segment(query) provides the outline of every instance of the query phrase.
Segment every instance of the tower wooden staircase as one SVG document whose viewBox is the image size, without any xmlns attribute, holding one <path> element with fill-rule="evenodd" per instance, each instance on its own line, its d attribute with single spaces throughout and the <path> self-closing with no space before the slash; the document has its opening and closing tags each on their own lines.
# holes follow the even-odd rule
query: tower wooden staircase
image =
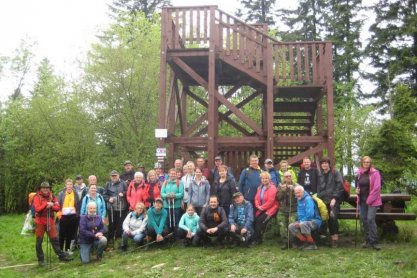
<svg viewBox="0 0 417 278">
<path fill-rule="evenodd" d="M 199 6 L 197 7 L 167 7 L 162 9 L 160 98 L 159 121 L 159 128 L 168 129 L 168 138 L 160 142 L 161 146 L 169 145 L 168 157 L 171 163 L 177 156 L 183 156 L 187 159 L 201 151 L 206 152 L 210 168 L 213 166 L 214 157 L 219 154 L 223 155 L 225 162 L 237 172 L 247 164 L 246 158 L 255 151 L 262 158 L 286 159 L 292 164 L 299 162 L 305 156 L 313 156 L 319 158 L 325 154 L 334 160 L 332 62 L 332 46 L 330 42 L 280 42 L 268 36 L 265 25 L 250 25 L 220 10 L 215 6 Z M 253 107 L 251 113 L 244 109 L 249 106 Z"/>
</svg>

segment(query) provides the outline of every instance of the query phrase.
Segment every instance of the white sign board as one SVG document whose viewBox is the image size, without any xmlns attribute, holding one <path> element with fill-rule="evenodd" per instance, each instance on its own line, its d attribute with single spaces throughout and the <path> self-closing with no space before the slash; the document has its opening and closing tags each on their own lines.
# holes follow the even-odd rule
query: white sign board
<svg viewBox="0 0 417 278">
<path fill-rule="evenodd" d="M 156 151 L 156 156 L 159 157 L 166 157 L 166 148 L 157 148 Z"/>
<path fill-rule="evenodd" d="M 155 138 L 167 138 L 167 129 L 155 129 Z"/>
</svg>

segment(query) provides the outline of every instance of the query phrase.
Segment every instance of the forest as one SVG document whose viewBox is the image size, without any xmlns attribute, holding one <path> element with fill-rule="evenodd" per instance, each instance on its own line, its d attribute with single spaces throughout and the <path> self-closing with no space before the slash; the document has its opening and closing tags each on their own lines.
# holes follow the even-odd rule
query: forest
<svg viewBox="0 0 417 278">
<path fill-rule="evenodd" d="M 122 169 L 122 162 L 128 159 L 136 163 L 141 162 L 149 170 L 155 162 L 155 149 L 158 143 L 154 137 L 154 130 L 157 126 L 160 60 L 160 7 L 171 4 L 169 0 L 114 0 L 109 7 L 110 25 L 97 35 L 99 41 L 91 45 L 86 58 L 80 65 L 81 77 L 70 81 L 56 73 L 47 56 L 36 64 L 32 41 L 23 41 L 12 56 L 0 56 L 0 78 L 13 78 L 14 91 L 0 93 L 9 96 L 7 100 L 0 103 L 0 214 L 23 211 L 27 209 L 26 196 L 45 180 L 61 188 L 65 179 L 80 174 L 84 176 L 96 174 L 103 184 L 112 168 Z M 378 0 L 367 6 L 360 0 L 299 0 L 295 10 L 276 9 L 276 0 L 240 0 L 234 14 L 249 23 L 268 23 L 270 35 L 281 41 L 333 41 L 335 111 L 336 167 L 352 181 L 361 155 L 370 155 L 383 174 L 385 192 L 398 188 L 415 194 L 417 189 L 417 70 L 417 0 Z M 34 87 L 25 88 L 29 72 L 37 73 Z M 197 107 L 187 112 L 196 117 L 202 113 Z M 364 20 L 373 20 L 366 30 Z M 372 89 L 365 88 L 364 81 L 372 85 Z M 369 34 L 365 40 L 363 34 Z"/>
</svg>

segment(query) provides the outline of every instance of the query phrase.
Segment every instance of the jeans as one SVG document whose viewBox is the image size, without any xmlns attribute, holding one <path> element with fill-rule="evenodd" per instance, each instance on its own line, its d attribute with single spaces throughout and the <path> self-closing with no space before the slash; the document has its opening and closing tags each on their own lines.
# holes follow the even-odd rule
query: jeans
<svg viewBox="0 0 417 278">
<path fill-rule="evenodd" d="M 299 222 L 291 223 L 288 228 L 292 235 L 295 235 L 300 233 L 304 235 L 311 235 L 311 232 L 317 229 L 318 227 L 318 225 L 314 222 L 316 221 L 301 221 L 303 222 Z"/>
<path fill-rule="evenodd" d="M 143 240 L 145 236 L 145 232 L 139 233 L 134 235 L 130 234 L 128 234 L 124 232 L 122 236 L 122 245 L 123 247 L 127 247 L 128 245 L 128 240 L 129 238 L 133 239 L 133 241 L 137 244 L 141 243 Z"/>
<path fill-rule="evenodd" d="M 377 234 L 377 226 L 375 221 L 376 215 L 377 207 L 370 206 L 366 204 L 366 201 L 361 201 L 360 206 L 360 215 L 361 221 L 363 225 L 366 241 L 371 244 L 375 244 L 378 243 Z"/>
<path fill-rule="evenodd" d="M 103 252 L 107 244 L 107 240 L 104 236 L 99 239 L 95 239 L 93 243 L 90 244 L 80 243 L 80 250 L 79 248 L 81 262 L 84 263 L 89 263 L 91 259 L 91 250 L 93 247 L 95 251 L 97 256 L 97 259 L 101 259 L 103 255 Z"/>
</svg>

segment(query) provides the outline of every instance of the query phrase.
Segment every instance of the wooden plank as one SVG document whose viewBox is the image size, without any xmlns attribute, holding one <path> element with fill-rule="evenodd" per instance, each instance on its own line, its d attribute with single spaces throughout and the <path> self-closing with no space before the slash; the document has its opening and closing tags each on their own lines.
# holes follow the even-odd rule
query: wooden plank
<svg viewBox="0 0 417 278">
<path fill-rule="evenodd" d="M 324 64 L 324 60 L 325 60 L 323 52 L 323 44 L 320 43 L 319 45 L 318 62 L 318 75 L 319 83 L 322 84 L 323 84 L 325 80 L 324 79 L 324 70 L 325 72 Z"/>
<path fill-rule="evenodd" d="M 304 157 L 313 155 L 324 150 L 324 144 L 320 144 L 316 146 L 301 153 L 288 159 L 289 164 L 293 164 L 299 162 L 300 160 L 301 162 Z"/>
<path fill-rule="evenodd" d="M 411 201 L 411 195 L 410 195 L 406 193 L 382 193 L 381 196 L 381 198 L 383 202 L 398 201 Z M 351 201 L 356 202 L 357 195 L 355 194 L 350 194 L 349 198 L 348 196 L 348 201 Z"/>
<path fill-rule="evenodd" d="M 275 102 L 274 105 L 274 111 L 277 112 L 312 112 L 315 110 L 316 104 L 313 102 Z"/>
<path fill-rule="evenodd" d="M 277 145 L 285 145 L 302 143 L 311 144 L 316 144 L 323 143 L 327 140 L 321 136 L 296 136 L 280 137 L 276 136 L 275 138 L 274 136 L 274 144 Z"/>
<path fill-rule="evenodd" d="M 187 128 L 187 95 L 185 91 L 185 87 L 186 86 L 182 85 L 181 92 L 181 113 L 181 124 L 180 126 L 181 130 L 181 134 L 183 134 Z M 189 89 L 188 86 L 187 88 Z"/>
<path fill-rule="evenodd" d="M 377 212 L 376 215 L 376 219 L 377 221 L 384 220 L 416 220 L 416 214 L 412 213 L 387 213 Z M 338 215 L 339 220 L 340 219 L 356 219 L 356 213 L 354 212 L 346 212 L 340 211 Z"/>
<path fill-rule="evenodd" d="M 317 79 L 317 58 L 316 47 L 316 43 L 314 43 L 310 46 L 312 46 L 312 53 L 311 57 L 312 61 L 312 79 L 313 84 L 317 84 L 319 83 Z"/>
<path fill-rule="evenodd" d="M 289 58 L 290 74 L 290 80 L 294 80 L 294 61 L 293 46 L 291 45 L 287 46 L 289 47 Z"/>
<path fill-rule="evenodd" d="M 217 153 L 217 148 L 215 139 L 218 134 L 218 99 L 216 95 L 217 94 L 216 75 L 215 65 L 216 57 L 215 55 L 216 45 L 215 39 L 217 30 L 215 30 L 216 26 L 215 19 L 215 14 L 216 10 L 211 6 L 210 13 L 210 29 L 213 33 L 210 37 L 210 50 L 208 60 L 208 83 L 199 83 L 204 86 L 208 92 L 208 142 L 207 146 L 208 160 L 208 165 L 209 169 L 212 169 L 214 165 L 214 158 Z"/>
<path fill-rule="evenodd" d="M 306 81 L 310 81 L 310 74 L 309 57 L 309 48 L 308 44 L 304 44 L 304 59 L 305 75 L 305 79 Z"/>
<path fill-rule="evenodd" d="M 196 144 L 207 144 L 208 138 L 204 137 L 188 137 L 183 136 L 179 137 L 171 137 L 167 139 L 168 142 L 181 145 Z"/>
<path fill-rule="evenodd" d="M 274 107 L 274 91 L 273 76 L 272 61 L 268 59 L 263 63 L 266 63 L 267 75 L 267 80 L 266 103 L 266 123 L 265 121 L 266 129 L 266 142 L 265 155 L 268 157 L 273 157 L 274 139 L 273 121 Z M 268 44 L 267 49 L 267 56 L 270 57 L 272 56 L 272 48 L 271 44 Z"/>
<path fill-rule="evenodd" d="M 226 30 L 226 55 L 230 55 L 231 51 L 230 53 L 230 27 L 227 27 Z M 227 22 L 229 26 L 230 24 L 230 18 L 231 17 L 227 16 Z"/>
<path fill-rule="evenodd" d="M 193 44 L 194 40 L 194 34 L 193 17 L 193 9 L 190 9 L 189 12 L 189 41 L 190 44 Z"/>
<path fill-rule="evenodd" d="M 295 120 L 300 119 L 309 119 L 311 118 L 311 114 L 309 114 L 304 116 L 298 115 L 293 115 L 295 116 L 287 115 L 274 115 L 274 119 L 286 120 L 287 119 Z"/>
<path fill-rule="evenodd" d="M 301 58 L 300 45 L 298 44 L 296 45 L 297 57 L 297 77 L 298 81 L 301 81 L 302 80 L 301 63 Z"/>
<path fill-rule="evenodd" d="M 220 53 L 219 56 L 223 61 L 224 62 L 248 75 L 249 77 L 254 79 L 262 84 L 266 84 L 266 77 L 264 76 L 259 75 L 243 66 L 242 65 L 240 62 L 236 62 L 235 60 L 231 59 L 227 59 L 227 56 L 223 55 L 225 54 Z"/>
<path fill-rule="evenodd" d="M 235 23 L 233 26 L 233 45 L 232 43 L 233 51 L 232 49 L 233 55 L 233 59 L 237 59 L 238 57 L 238 43 L 237 38 L 238 30 L 237 32 L 238 25 Z"/>
<path fill-rule="evenodd" d="M 177 9 L 175 9 L 175 28 L 176 32 L 175 33 L 175 37 L 180 36 L 179 32 L 180 28 L 179 21 L 179 10 Z"/>
<path fill-rule="evenodd" d="M 159 84 L 160 82 L 159 101 L 159 113 L 158 128 L 165 129 L 166 127 L 165 121 L 166 117 L 166 100 L 167 66 L 166 54 L 167 46 L 166 44 L 167 40 L 166 36 L 167 20 L 167 10 L 162 8 L 162 15 L 161 15 L 163 23 L 161 27 L 161 31 L 162 35 L 160 47 L 160 79 Z M 165 139 L 161 139 L 159 143 L 159 147 L 164 147 L 165 143 Z"/>
<path fill-rule="evenodd" d="M 283 80 L 287 80 L 286 67 L 286 47 L 284 46 L 282 47 L 281 48 L 281 55 L 282 61 L 281 59 L 282 67 L 282 78 Z"/>
<path fill-rule="evenodd" d="M 208 14 L 207 16 L 208 12 L 208 10 L 205 6 L 204 11 L 204 43 L 206 44 L 208 41 Z"/>
<path fill-rule="evenodd" d="M 332 53 L 332 43 L 326 43 L 326 80 L 327 102 L 327 121 L 328 151 L 328 155 L 333 166 L 335 162 L 335 155 L 334 144 L 335 146 L 334 137 L 334 114 L 333 91 L 333 76 Z"/>
<path fill-rule="evenodd" d="M 200 36 L 200 30 L 201 26 L 200 17 L 201 10 L 198 8 L 196 9 L 197 15 L 197 20 L 196 24 L 197 28 L 196 35 L 196 40 L 197 44 L 200 44 L 201 41 Z"/>
<path fill-rule="evenodd" d="M 182 37 L 184 41 L 187 41 L 186 32 L 187 23 L 186 18 L 186 11 L 184 8 L 182 11 L 182 22 L 183 26 L 182 33 Z"/>
</svg>

